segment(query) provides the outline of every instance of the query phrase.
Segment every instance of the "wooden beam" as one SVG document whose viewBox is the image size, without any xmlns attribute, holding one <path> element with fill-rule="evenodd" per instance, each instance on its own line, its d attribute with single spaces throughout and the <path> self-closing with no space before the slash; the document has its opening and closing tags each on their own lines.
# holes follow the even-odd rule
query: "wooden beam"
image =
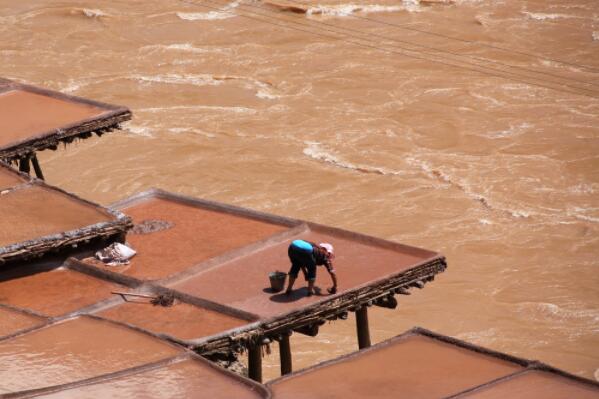
<svg viewBox="0 0 599 399">
<path fill-rule="evenodd" d="M 24 173 L 29 174 L 30 172 L 30 162 L 29 157 L 19 158 L 19 171 Z"/>
<path fill-rule="evenodd" d="M 260 383 L 262 382 L 262 349 L 260 343 L 257 343 L 250 346 L 248 350 L 248 377 L 251 379 Z"/>
<path fill-rule="evenodd" d="M 356 317 L 356 322 L 358 341 L 359 349 L 370 347 L 371 343 L 369 331 L 368 316 L 368 309 L 365 305 L 355 311 Z"/>
<path fill-rule="evenodd" d="M 279 342 L 280 361 L 281 375 L 285 375 L 292 372 L 292 355 L 290 347 L 290 333 L 283 333 Z"/>
<path fill-rule="evenodd" d="M 31 163 L 33 167 L 37 178 L 42 179 L 40 180 L 45 180 L 40 166 L 36 154 L 34 154 L 31 159 Z"/>
</svg>

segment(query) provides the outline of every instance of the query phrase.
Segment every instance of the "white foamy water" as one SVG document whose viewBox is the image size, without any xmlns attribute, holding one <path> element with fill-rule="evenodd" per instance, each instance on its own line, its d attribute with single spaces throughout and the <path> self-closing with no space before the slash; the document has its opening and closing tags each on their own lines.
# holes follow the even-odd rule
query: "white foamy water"
<svg viewBox="0 0 599 399">
<path fill-rule="evenodd" d="M 581 319 L 590 322 L 594 325 L 593 329 L 595 332 L 599 332 L 599 310 L 595 309 L 567 309 L 552 303 L 534 302 L 524 302 L 517 305 L 518 310 L 528 317 L 538 318 L 539 320 L 556 319 L 566 321 L 574 319 Z"/>
<path fill-rule="evenodd" d="M 154 83 L 178 85 L 209 86 L 216 86 L 231 83 L 236 84 L 244 89 L 256 91 L 256 97 L 271 100 L 281 97 L 274 93 L 272 87 L 267 83 L 251 78 L 239 76 L 200 74 L 164 74 L 162 75 L 133 75 L 125 76 L 126 79 L 135 80 L 145 83 Z M 66 90 L 79 89 L 82 83 L 68 85 Z M 245 107 L 224 107 L 229 108 L 243 109 Z"/>
<path fill-rule="evenodd" d="M 196 54 L 217 53 L 231 53 L 230 49 L 224 49 L 216 46 L 208 48 L 204 47 L 197 47 L 190 43 L 175 43 L 167 45 L 150 45 L 144 46 L 139 49 L 142 52 L 167 51 L 174 51 L 190 53 Z"/>
<path fill-rule="evenodd" d="M 496 139 L 513 137 L 518 136 L 524 134 L 532 128 L 534 127 L 533 125 L 525 122 L 517 125 L 512 125 L 507 129 L 499 131 L 485 133 L 484 135 L 492 139 Z"/>
<path fill-rule="evenodd" d="M 472 93 L 472 96 L 476 98 L 484 101 L 493 105 L 494 106 L 501 106 L 505 104 L 504 102 L 500 101 L 495 98 L 491 96 L 484 95 L 479 93 Z"/>
<path fill-rule="evenodd" d="M 491 345 L 495 341 L 500 333 L 496 328 L 491 328 L 486 330 L 480 331 L 466 332 L 458 334 L 456 338 L 480 345 Z"/>
<path fill-rule="evenodd" d="M 401 175 L 402 171 L 395 171 L 380 167 L 360 164 L 355 164 L 341 159 L 337 156 L 323 148 L 320 143 L 314 142 L 304 142 L 309 146 L 303 149 L 303 153 L 307 156 L 315 160 L 353 171 L 363 173 L 369 173 L 394 176 Z"/>
<path fill-rule="evenodd" d="M 141 108 L 134 110 L 138 112 L 159 113 L 167 113 L 173 111 L 202 111 L 225 112 L 231 112 L 241 114 L 254 114 L 257 112 L 255 109 L 244 107 L 239 107 L 231 106 L 233 107 L 215 106 L 193 105 L 180 105 L 182 106 L 159 107 Z"/>
<path fill-rule="evenodd" d="M 574 194 L 592 194 L 596 193 L 599 189 L 599 184 L 588 184 L 582 183 L 575 186 L 569 187 L 569 191 Z"/>
<path fill-rule="evenodd" d="M 567 215 L 575 218 L 581 220 L 594 223 L 599 223 L 599 208 L 589 207 L 591 208 L 574 207 L 567 210 Z M 589 215 L 590 212 L 593 215 Z"/>
<path fill-rule="evenodd" d="M 320 5 L 308 8 L 306 13 L 309 16 L 317 15 L 321 16 L 342 17 L 346 17 L 356 13 L 366 14 L 379 13 L 389 13 L 401 11 L 407 11 L 414 12 L 421 11 L 417 4 L 407 3 L 409 4 L 397 6 L 377 5 L 339 4 L 341 5 Z"/>
<path fill-rule="evenodd" d="M 218 20 L 232 18 L 236 16 L 236 15 L 228 11 L 212 11 L 204 13 L 185 13 L 179 12 L 175 14 L 183 20 L 191 21 L 204 20 Z"/>
<path fill-rule="evenodd" d="M 207 85 L 213 86 L 222 84 L 224 80 L 215 79 L 212 75 L 204 74 L 166 74 L 162 75 L 133 75 L 126 78 L 149 83 L 158 83 L 182 85 L 208 86 Z"/>
<path fill-rule="evenodd" d="M 527 17 L 530 19 L 541 21 L 548 20 L 554 20 L 562 18 L 572 18 L 572 16 L 563 14 L 553 13 L 539 13 L 523 11 L 522 13 Z"/>
<path fill-rule="evenodd" d="M 231 11 L 239 6 L 239 2 L 236 1 L 228 4 L 219 11 L 201 12 L 176 12 L 177 17 L 183 20 L 189 21 L 208 20 L 221 20 L 236 17 L 235 13 Z"/>
<path fill-rule="evenodd" d="M 437 88 L 435 89 L 429 89 L 425 91 L 424 90 L 424 94 L 443 95 L 459 89 L 455 88 Z"/>
<path fill-rule="evenodd" d="M 514 218 L 521 219 L 525 219 L 531 217 L 531 212 L 523 210 L 509 210 L 509 212 Z"/>
<path fill-rule="evenodd" d="M 153 137 L 152 130 L 152 128 L 146 126 L 136 125 L 129 122 L 123 125 L 124 129 L 134 135 L 139 136 L 146 137 L 150 138 Z"/>
<path fill-rule="evenodd" d="M 279 98 L 280 96 L 277 95 L 272 93 L 268 90 L 264 89 L 260 89 L 256 94 L 257 97 L 259 98 L 271 100 Z"/>
<path fill-rule="evenodd" d="M 169 132 L 176 134 L 180 134 L 189 133 L 201 135 L 210 138 L 214 138 L 217 136 L 216 135 L 212 133 L 206 132 L 200 129 L 196 129 L 183 127 L 173 127 L 168 129 Z"/>
<path fill-rule="evenodd" d="M 85 16 L 92 18 L 105 17 L 109 15 L 105 12 L 99 9 L 91 9 L 83 8 L 82 11 Z"/>
</svg>

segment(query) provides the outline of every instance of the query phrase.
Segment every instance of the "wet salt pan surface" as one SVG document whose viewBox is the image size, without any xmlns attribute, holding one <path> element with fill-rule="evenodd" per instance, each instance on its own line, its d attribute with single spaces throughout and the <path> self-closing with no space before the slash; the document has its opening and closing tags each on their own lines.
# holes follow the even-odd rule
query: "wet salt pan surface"
<svg viewBox="0 0 599 399">
<path fill-rule="evenodd" d="M 276 398 L 327 398 L 332 399 L 369 397 L 374 398 L 385 398 L 403 395 L 407 397 L 432 398 L 449 396 L 474 386 L 509 375 L 522 369 L 520 365 L 440 342 L 426 337 L 416 336 L 403 339 L 390 345 L 375 349 L 338 362 L 334 362 L 291 378 L 274 382 L 271 386 Z M 433 377 L 435 382 L 431 383 Z"/>
<path fill-rule="evenodd" d="M 121 370 L 174 356 L 182 351 L 161 341 L 130 329 L 87 317 L 80 317 L 0 342 L 0 385 L 0 394 L 67 383 Z"/>
<path fill-rule="evenodd" d="M 100 312 L 98 316 L 131 324 L 159 334 L 166 334 L 184 340 L 200 338 L 223 332 L 250 322 L 210 310 L 196 307 L 185 303 L 178 303 L 169 307 L 154 306 L 148 303 L 126 303 Z"/>
<path fill-rule="evenodd" d="M 156 369 L 142 372 L 97 384 L 89 385 L 41 396 L 45 398 L 96 398 L 100 397 L 121 398 L 151 398 L 155 399 L 179 397 L 192 398 L 212 398 L 216 399 L 235 398 L 243 399 L 264 397 L 260 393 L 248 386 L 202 363 L 190 360 L 185 360 Z"/>
<path fill-rule="evenodd" d="M 131 260 L 131 265 L 115 270 L 141 279 L 155 280 L 173 275 L 212 257 L 222 254 L 233 249 L 259 241 L 284 230 L 288 227 L 275 224 L 195 207 L 161 199 L 150 199 L 128 207 L 123 210 L 134 219 L 134 223 L 140 223 L 147 219 L 163 220 L 172 224 L 172 228 L 146 235 L 129 235 L 128 240 L 139 253 Z"/>
<path fill-rule="evenodd" d="M 0 274 L 0 303 L 6 304 L 54 317 L 61 316 L 105 299 L 112 297 L 111 292 L 123 289 L 117 284 L 108 282 L 67 269 L 55 269 L 55 270 L 39 272 L 15 278 Z"/>
<path fill-rule="evenodd" d="M 10 334 L 17 333 L 18 331 L 33 327 L 43 324 L 45 320 L 44 318 L 24 313 L 8 308 L 0 307 L 0 320 L 2 321 L 0 324 L 0 337 L 6 336 Z"/>
<path fill-rule="evenodd" d="M 34 93 L 18 90 L 14 90 L 6 93 L 0 93 L 0 129 L 4 132 L 0 138 L 0 146 L 16 143 L 61 127 L 103 114 L 107 111 L 87 104 L 78 104 Z"/>
<path fill-rule="evenodd" d="M 574 398 L 581 399 L 591 399 L 599 397 L 599 391 L 597 387 L 593 387 L 574 382 L 562 377 L 539 371 L 531 371 L 508 380 L 492 385 L 488 387 L 459 397 L 459 398 L 480 399 L 497 399 L 509 397 L 516 399 L 526 399 L 534 397 L 549 399 Z"/>
</svg>

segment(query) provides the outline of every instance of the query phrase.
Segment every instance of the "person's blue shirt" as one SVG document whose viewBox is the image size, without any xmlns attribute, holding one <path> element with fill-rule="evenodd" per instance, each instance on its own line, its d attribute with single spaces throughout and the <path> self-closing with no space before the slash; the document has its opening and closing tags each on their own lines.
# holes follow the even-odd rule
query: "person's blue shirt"
<svg viewBox="0 0 599 399">
<path fill-rule="evenodd" d="M 306 252 L 312 252 L 313 250 L 313 248 L 311 244 L 310 243 L 303 240 L 296 240 L 292 241 L 292 243 L 293 246 L 298 248 Z"/>
</svg>

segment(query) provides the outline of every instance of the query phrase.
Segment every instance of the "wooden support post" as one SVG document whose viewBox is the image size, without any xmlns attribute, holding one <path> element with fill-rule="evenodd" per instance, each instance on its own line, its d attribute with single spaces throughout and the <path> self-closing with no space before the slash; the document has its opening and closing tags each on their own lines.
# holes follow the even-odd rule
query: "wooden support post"
<svg viewBox="0 0 599 399">
<path fill-rule="evenodd" d="M 280 363 L 281 375 L 285 375 L 292 372 L 292 356 L 290 346 L 290 333 L 284 332 L 281 337 L 279 341 Z"/>
<path fill-rule="evenodd" d="M 359 349 L 370 347 L 371 345 L 369 330 L 368 317 L 368 309 L 365 305 L 355 311 L 356 317 L 356 321 L 358 341 Z"/>
<path fill-rule="evenodd" d="M 44 180 L 44 177 L 40 166 L 37 157 L 35 153 L 31 159 L 31 163 L 33 167 L 37 178 Z"/>
<path fill-rule="evenodd" d="M 19 171 L 24 173 L 29 174 L 30 172 L 30 161 L 28 157 L 24 157 L 19 159 Z"/>
<path fill-rule="evenodd" d="M 257 343 L 250 346 L 248 352 L 248 377 L 260 383 L 262 382 L 262 349 L 260 343 Z"/>
</svg>

